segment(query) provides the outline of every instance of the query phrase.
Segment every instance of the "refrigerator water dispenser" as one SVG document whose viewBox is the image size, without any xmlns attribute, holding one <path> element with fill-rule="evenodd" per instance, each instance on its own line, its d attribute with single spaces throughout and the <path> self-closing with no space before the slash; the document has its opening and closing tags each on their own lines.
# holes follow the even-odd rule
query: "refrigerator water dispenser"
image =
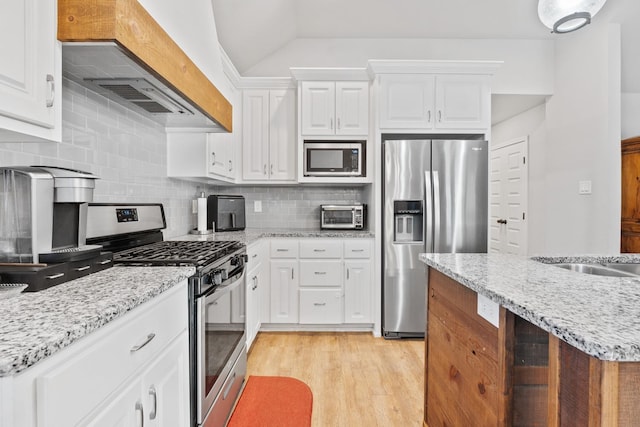
<svg viewBox="0 0 640 427">
<path fill-rule="evenodd" d="M 423 243 L 423 204 L 421 200 L 394 200 L 394 243 Z"/>
</svg>

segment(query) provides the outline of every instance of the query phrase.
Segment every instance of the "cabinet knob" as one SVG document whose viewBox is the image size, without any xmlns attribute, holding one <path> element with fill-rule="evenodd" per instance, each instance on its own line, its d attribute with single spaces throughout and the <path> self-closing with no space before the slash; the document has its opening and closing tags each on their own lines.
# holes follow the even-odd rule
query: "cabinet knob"
<svg viewBox="0 0 640 427">
<path fill-rule="evenodd" d="M 55 81 L 53 75 L 47 73 L 46 77 L 46 81 L 49 87 L 49 90 L 50 96 L 46 101 L 46 107 L 49 108 L 53 107 L 55 98 Z"/>
</svg>

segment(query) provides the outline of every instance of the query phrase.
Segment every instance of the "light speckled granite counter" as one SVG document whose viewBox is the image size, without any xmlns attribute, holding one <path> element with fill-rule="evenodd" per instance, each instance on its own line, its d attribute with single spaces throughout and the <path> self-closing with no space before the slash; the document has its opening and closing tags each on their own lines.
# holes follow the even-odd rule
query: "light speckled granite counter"
<svg viewBox="0 0 640 427">
<path fill-rule="evenodd" d="M 640 361 L 640 278 L 627 278 L 596 276 L 567 270 L 544 263 L 563 262 L 640 262 L 640 256 L 634 255 L 611 256 L 537 257 L 532 259 L 513 255 L 493 254 L 421 254 L 420 259 L 432 267 L 473 290 L 489 298 L 519 316 L 556 336 L 580 350 L 601 360 L 616 361 Z"/>
<path fill-rule="evenodd" d="M 158 295 L 194 274 L 196 268 L 190 267 L 115 267 L 35 293 L 22 293 L 17 296 L 0 301 L 0 377 L 15 374 L 62 349 L 77 340 Z"/>
<path fill-rule="evenodd" d="M 202 236 L 193 234 L 185 235 L 170 239 L 175 240 L 232 241 L 240 241 L 248 245 L 261 238 L 373 238 L 374 234 L 369 231 L 343 230 L 296 230 L 247 229 L 243 231 L 227 232 L 215 232 L 217 233 Z"/>
</svg>

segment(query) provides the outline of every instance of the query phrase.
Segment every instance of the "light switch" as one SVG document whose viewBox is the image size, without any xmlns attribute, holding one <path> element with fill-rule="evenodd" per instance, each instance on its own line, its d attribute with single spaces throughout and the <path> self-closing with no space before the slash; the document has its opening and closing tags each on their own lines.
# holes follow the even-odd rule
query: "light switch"
<svg viewBox="0 0 640 427">
<path fill-rule="evenodd" d="M 584 181 L 579 181 L 579 189 L 578 194 L 585 195 L 591 194 L 592 192 L 592 183 L 589 179 Z"/>
<path fill-rule="evenodd" d="M 254 212 L 256 212 L 257 213 L 262 212 L 262 202 L 259 200 L 255 200 L 254 203 Z"/>
</svg>

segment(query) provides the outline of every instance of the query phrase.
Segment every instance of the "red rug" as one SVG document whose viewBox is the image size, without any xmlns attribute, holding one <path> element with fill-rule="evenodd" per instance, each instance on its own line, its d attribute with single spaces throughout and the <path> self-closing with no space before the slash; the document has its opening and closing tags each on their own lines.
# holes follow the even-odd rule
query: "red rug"
<svg viewBox="0 0 640 427">
<path fill-rule="evenodd" d="M 248 380 L 227 426 L 232 427 L 305 427 L 311 426 L 312 403 L 313 397 L 310 388 L 303 382 L 294 378 L 286 377 L 258 376 L 249 376 Z"/>
</svg>

